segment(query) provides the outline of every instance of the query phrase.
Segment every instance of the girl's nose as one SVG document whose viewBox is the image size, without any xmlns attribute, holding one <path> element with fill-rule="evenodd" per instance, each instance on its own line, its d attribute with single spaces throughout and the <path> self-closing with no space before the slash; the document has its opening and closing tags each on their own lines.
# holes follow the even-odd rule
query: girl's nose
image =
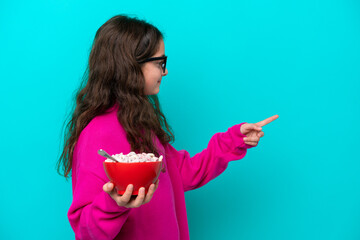
<svg viewBox="0 0 360 240">
<path fill-rule="evenodd" d="M 165 73 L 164 71 L 162 75 L 165 76 L 169 73 L 168 72 L 167 68 L 165 68 Z"/>
</svg>

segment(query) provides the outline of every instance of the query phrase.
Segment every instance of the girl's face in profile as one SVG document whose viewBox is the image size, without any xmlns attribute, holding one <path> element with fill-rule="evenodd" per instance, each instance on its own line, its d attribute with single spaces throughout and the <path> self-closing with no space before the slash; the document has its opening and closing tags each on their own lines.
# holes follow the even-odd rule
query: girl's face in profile
<svg viewBox="0 0 360 240">
<path fill-rule="evenodd" d="M 154 61 L 150 61 L 143 64 L 142 69 L 143 74 L 145 79 L 145 86 L 144 91 L 145 95 L 154 95 L 158 93 L 160 89 L 160 84 L 163 76 L 167 76 L 168 72 L 166 68 L 164 73 L 162 66 L 164 60 L 156 60 Z M 158 51 L 151 58 L 157 57 L 161 57 L 165 56 L 165 48 L 163 40 L 160 40 L 159 47 Z"/>
</svg>

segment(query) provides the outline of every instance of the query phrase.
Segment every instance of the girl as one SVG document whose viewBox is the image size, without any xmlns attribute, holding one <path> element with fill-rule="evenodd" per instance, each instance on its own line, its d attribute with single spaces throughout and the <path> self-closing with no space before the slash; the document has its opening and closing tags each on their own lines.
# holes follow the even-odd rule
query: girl
<svg viewBox="0 0 360 240">
<path fill-rule="evenodd" d="M 88 72 L 86 84 L 77 94 L 75 110 L 67 126 L 64 149 L 58 163 L 58 171 L 62 171 L 65 177 L 72 176 L 73 200 L 67 216 L 77 239 L 189 239 L 189 235 L 185 204 L 184 192 L 201 187 L 224 171 L 229 161 L 241 159 L 245 156 L 247 149 L 257 145 L 259 140 L 264 134 L 261 127 L 277 118 L 277 115 L 256 124 L 242 123 L 229 128 L 227 132 L 214 134 L 206 149 L 192 157 L 185 150 L 178 151 L 169 144 L 174 138 L 164 115 L 161 111 L 157 95 L 163 77 L 168 74 L 163 36 L 157 28 L 144 21 L 121 15 L 112 18 L 99 28 L 95 37 L 89 59 Z M 117 194 L 113 184 L 109 182 L 102 165 L 105 159 L 97 154 L 98 149 L 105 149 L 109 154 L 126 153 L 131 151 L 153 153 L 158 156 L 163 155 L 164 169 L 156 183 L 151 185 L 146 195 L 143 187 L 137 197 L 132 197 L 133 186 L 129 184 L 123 196 Z"/>
</svg>

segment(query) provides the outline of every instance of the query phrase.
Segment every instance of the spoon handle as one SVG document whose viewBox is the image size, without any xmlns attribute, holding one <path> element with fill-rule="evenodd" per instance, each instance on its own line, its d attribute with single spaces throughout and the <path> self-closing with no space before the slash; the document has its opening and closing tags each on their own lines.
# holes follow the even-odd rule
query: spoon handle
<svg viewBox="0 0 360 240">
<path fill-rule="evenodd" d="M 99 151 L 98 149 L 98 154 L 109 159 L 113 160 L 117 162 L 120 162 L 114 158 L 103 150 L 101 148 Z"/>
</svg>

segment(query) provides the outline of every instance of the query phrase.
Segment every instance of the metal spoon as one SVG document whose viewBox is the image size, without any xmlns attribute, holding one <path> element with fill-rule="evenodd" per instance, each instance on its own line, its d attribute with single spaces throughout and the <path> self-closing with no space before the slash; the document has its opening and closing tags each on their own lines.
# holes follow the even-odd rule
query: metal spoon
<svg viewBox="0 0 360 240">
<path fill-rule="evenodd" d="M 98 149 L 98 154 L 102 156 L 112 160 L 116 162 L 120 162 L 113 157 L 104 151 L 105 150 L 100 149 L 99 151 Z"/>
</svg>

